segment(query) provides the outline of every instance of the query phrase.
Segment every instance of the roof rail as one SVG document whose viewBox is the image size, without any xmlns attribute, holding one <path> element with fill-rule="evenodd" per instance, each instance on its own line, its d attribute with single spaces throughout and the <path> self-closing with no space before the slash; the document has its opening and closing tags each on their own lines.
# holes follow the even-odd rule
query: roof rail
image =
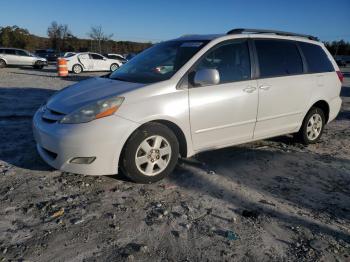
<svg viewBox="0 0 350 262">
<path fill-rule="evenodd" d="M 245 33 L 266 34 L 272 34 L 286 36 L 294 36 L 303 37 L 308 39 L 317 41 L 318 39 L 319 38 L 310 35 L 293 33 L 289 32 L 273 30 L 259 29 L 255 29 L 239 28 L 235 28 L 237 29 L 233 29 L 227 32 L 227 34 L 240 34 Z"/>
</svg>

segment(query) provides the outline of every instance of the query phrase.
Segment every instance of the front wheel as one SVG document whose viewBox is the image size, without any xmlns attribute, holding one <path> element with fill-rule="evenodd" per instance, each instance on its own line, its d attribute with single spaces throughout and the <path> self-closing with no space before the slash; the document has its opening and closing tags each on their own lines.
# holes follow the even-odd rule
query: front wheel
<svg viewBox="0 0 350 262">
<path fill-rule="evenodd" d="M 143 126 L 134 132 L 126 143 L 123 153 L 121 167 L 124 174 L 132 180 L 139 183 L 152 183 L 160 180 L 172 172 L 175 167 L 176 166 L 179 154 L 179 146 L 178 141 L 174 133 L 167 127 L 158 123 L 150 123 Z"/>
<path fill-rule="evenodd" d="M 305 144 L 312 144 L 317 142 L 320 138 L 323 132 L 325 124 L 325 116 L 323 110 L 317 107 L 312 107 L 304 118 L 302 126 L 297 135 L 300 141 Z"/>
</svg>

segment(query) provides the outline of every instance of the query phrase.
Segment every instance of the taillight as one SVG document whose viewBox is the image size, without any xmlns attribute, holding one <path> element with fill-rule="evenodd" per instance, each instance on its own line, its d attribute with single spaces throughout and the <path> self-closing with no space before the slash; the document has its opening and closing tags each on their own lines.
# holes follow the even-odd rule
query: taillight
<svg viewBox="0 0 350 262">
<path fill-rule="evenodd" d="M 336 72 L 341 83 L 343 83 L 344 77 L 344 76 L 341 71 L 336 71 Z"/>
</svg>

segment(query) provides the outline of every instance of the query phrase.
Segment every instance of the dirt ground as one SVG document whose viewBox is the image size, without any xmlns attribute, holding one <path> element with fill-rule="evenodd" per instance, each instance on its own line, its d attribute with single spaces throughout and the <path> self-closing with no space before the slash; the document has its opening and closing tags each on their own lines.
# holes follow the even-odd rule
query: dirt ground
<svg viewBox="0 0 350 262">
<path fill-rule="evenodd" d="M 175 171 L 169 178 L 152 185 L 134 184 L 121 176 L 95 177 L 76 175 L 54 170 L 44 163 L 36 152 L 31 129 L 31 119 L 34 112 L 43 102 L 57 90 L 92 76 L 87 74 L 63 80 L 55 76 L 54 69 L 35 70 L 28 68 L 6 68 L 0 70 L 0 261 L 323 261 L 350 261 L 350 73 L 349 69 L 344 71 L 346 77 L 342 91 L 343 107 L 337 119 L 328 125 L 320 142 L 307 147 L 294 143 L 291 137 L 286 136 L 204 153 L 187 160 L 181 160 Z"/>
</svg>

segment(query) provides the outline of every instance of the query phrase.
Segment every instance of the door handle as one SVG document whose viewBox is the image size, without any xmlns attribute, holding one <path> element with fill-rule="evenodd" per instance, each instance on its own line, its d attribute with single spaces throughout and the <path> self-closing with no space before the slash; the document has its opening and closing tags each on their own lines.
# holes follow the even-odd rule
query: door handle
<svg viewBox="0 0 350 262">
<path fill-rule="evenodd" d="M 247 87 L 242 90 L 247 93 L 251 93 L 255 91 L 256 89 L 256 87 Z"/>
<path fill-rule="evenodd" d="M 269 90 L 271 86 L 267 85 L 262 85 L 258 87 L 260 88 L 258 89 L 265 90 Z"/>
</svg>

